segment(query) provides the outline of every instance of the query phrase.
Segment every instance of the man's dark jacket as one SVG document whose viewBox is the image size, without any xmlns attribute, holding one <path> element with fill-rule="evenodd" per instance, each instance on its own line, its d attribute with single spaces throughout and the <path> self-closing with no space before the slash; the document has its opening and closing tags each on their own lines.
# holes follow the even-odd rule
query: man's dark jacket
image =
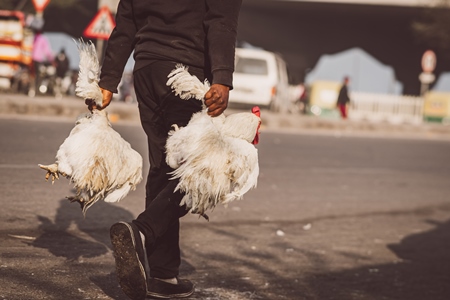
<svg viewBox="0 0 450 300">
<path fill-rule="evenodd" d="M 218 83 L 232 87 L 232 74 L 234 70 L 234 55 L 237 32 L 238 16 L 242 0 L 120 0 L 116 17 L 116 27 L 113 31 L 109 40 L 99 83 L 101 87 L 116 93 L 125 66 L 130 55 L 134 49 L 135 71 L 158 60 L 172 61 L 195 67 L 204 68 L 212 73 L 212 84 Z"/>
</svg>

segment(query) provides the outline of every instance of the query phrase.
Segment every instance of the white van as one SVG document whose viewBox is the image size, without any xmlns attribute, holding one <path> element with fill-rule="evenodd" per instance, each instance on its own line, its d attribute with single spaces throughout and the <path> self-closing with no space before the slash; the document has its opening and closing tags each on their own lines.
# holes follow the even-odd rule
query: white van
<svg viewBox="0 0 450 300">
<path fill-rule="evenodd" d="M 230 92 L 230 96 L 229 100 L 230 104 L 236 103 L 261 106 L 261 108 L 269 108 L 274 111 L 287 111 L 289 104 L 289 87 L 287 70 L 285 61 L 278 55 L 272 52 L 257 49 L 237 48 L 236 50 L 234 79 L 233 84 L 234 89 Z"/>
</svg>

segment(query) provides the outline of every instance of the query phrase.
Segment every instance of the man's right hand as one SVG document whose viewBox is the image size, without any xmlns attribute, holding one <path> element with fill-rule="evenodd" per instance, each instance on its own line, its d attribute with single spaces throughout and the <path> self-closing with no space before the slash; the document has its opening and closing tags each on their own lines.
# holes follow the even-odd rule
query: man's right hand
<svg viewBox="0 0 450 300">
<path fill-rule="evenodd" d="M 208 108 L 207 114 L 213 117 L 216 117 L 223 113 L 223 111 L 227 108 L 229 96 L 229 87 L 221 84 L 213 84 L 205 95 L 205 104 Z"/>
<path fill-rule="evenodd" d="M 101 88 L 99 89 L 101 90 L 103 97 L 102 102 L 102 106 L 100 107 L 97 106 L 94 100 L 90 99 L 86 99 L 85 102 L 85 104 L 89 107 L 87 108 L 91 111 L 94 109 L 101 110 L 107 107 L 111 102 L 113 94 L 111 91 Z"/>
</svg>

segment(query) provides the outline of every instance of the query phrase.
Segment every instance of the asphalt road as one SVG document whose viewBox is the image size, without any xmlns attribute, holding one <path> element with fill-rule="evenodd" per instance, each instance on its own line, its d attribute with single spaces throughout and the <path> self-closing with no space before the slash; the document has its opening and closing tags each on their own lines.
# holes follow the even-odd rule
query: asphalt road
<svg viewBox="0 0 450 300">
<path fill-rule="evenodd" d="M 315 299 L 319 300 L 340 299 L 445 300 L 450 294 L 450 141 L 416 139 L 371 138 L 329 135 L 297 134 L 263 131 L 259 151 L 261 169 L 258 188 L 249 192 L 243 200 L 210 212 L 210 223 L 191 215 L 183 218 L 181 232 L 182 263 L 181 276 L 194 280 L 198 291 L 192 299 Z M 107 299 L 126 300 L 117 283 L 108 232 L 110 225 L 119 220 L 132 220 L 143 208 L 144 184 L 118 204 L 95 203 L 84 219 L 78 205 L 70 203 L 63 197 L 74 194 L 67 179 L 61 179 L 52 185 L 44 180 L 45 172 L 37 167 L 38 163 L 48 164 L 53 162 L 57 150 L 73 126 L 70 122 L 55 121 L 0 119 L 0 299 L 16 300 L 31 299 Z M 138 151 L 146 158 L 146 138 L 141 128 L 135 125 L 114 125 L 115 129 Z"/>
</svg>

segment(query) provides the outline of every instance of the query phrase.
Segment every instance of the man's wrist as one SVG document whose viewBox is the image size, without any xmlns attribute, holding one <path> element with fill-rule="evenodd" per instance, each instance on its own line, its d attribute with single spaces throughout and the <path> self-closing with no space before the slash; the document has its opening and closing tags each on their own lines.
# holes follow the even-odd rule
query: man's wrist
<svg viewBox="0 0 450 300">
<path fill-rule="evenodd" d="M 229 87 L 230 91 L 233 87 L 232 82 L 233 74 L 231 70 L 223 69 L 219 69 L 221 70 L 217 70 L 213 71 L 213 79 L 212 84 L 220 84 Z"/>
</svg>

